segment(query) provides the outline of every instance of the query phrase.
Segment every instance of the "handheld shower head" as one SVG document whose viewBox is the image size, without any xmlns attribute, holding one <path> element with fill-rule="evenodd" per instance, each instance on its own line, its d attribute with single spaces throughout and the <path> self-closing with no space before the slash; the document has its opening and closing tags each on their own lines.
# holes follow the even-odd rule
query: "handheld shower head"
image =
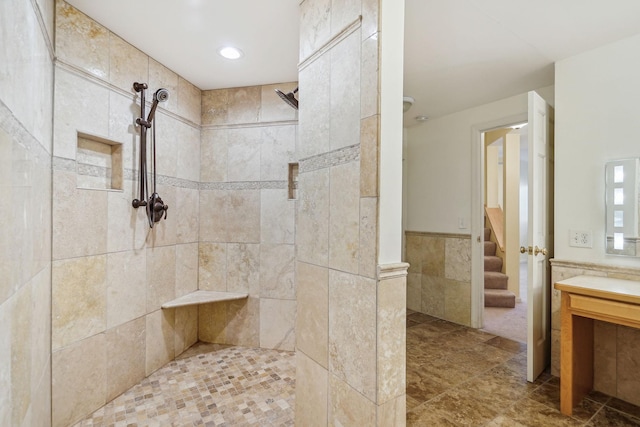
<svg viewBox="0 0 640 427">
<path fill-rule="evenodd" d="M 299 108 L 298 100 L 295 98 L 294 94 L 298 92 L 298 87 L 296 87 L 293 91 L 286 94 L 280 90 L 278 89 L 275 90 L 279 97 L 284 100 L 287 104 L 296 110 L 300 109 Z"/>
<path fill-rule="evenodd" d="M 164 88 L 160 88 L 154 93 L 153 97 L 153 101 L 151 109 L 147 118 L 147 123 L 150 125 L 154 117 L 157 106 L 159 102 L 166 102 L 169 97 L 169 91 Z"/>
<path fill-rule="evenodd" d="M 169 92 L 168 90 L 164 88 L 159 88 L 154 94 L 154 101 L 160 102 L 164 102 L 168 100 L 169 96 Z"/>
</svg>

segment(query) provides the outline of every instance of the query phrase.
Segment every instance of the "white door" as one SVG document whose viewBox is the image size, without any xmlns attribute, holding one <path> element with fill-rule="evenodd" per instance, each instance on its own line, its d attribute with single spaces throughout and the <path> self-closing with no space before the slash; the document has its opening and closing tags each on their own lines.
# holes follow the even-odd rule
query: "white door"
<svg viewBox="0 0 640 427">
<path fill-rule="evenodd" d="M 551 333 L 550 322 L 550 276 L 549 261 L 553 245 L 553 110 L 536 92 L 528 92 L 528 132 L 529 150 L 528 225 L 528 277 L 527 312 L 527 380 L 533 382 L 550 362 Z"/>
</svg>

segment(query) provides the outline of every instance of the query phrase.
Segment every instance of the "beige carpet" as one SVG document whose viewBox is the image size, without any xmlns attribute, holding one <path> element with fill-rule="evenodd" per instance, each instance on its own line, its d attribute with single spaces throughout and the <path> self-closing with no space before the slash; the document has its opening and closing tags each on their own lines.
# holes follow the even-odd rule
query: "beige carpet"
<svg viewBox="0 0 640 427">
<path fill-rule="evenodd" d="M 527 269 L 526 264 L 521 264 L 520 273 L 520 302 L 516 301 L 516 308 L 488 307 L 484 307 L 484 326 L 482 330 L 492 334 L 496 335 L 523 343 L 527 343 Z"/>
</svg>

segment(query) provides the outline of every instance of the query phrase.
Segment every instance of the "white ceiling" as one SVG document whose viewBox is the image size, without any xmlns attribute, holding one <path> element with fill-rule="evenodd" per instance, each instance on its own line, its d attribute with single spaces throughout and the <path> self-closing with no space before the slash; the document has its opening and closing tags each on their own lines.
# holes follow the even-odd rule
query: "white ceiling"
<svg viewBox="0 0 640 427">
<path fill-rule="evenodd" d="M 640 33 L 640 0 L 406 0 L 404 93 L 415 98 L 415 104 L 405 115 L 405 125 L 415 125 L 414 116 L 423 115 L 433 118 L 541 87 L 553 84 L 555 61 L 636 34 Z M 73 5 L 202 89 L 210 89 L 297 81 L 299 23 L 299 0 L 242 0 L 224 1 L 202 0 L 108 0 L 67 0 Z M 244 50 L 244 57 L 236 62 L 223 59 L 215 51 L 228 43 Z"/>
</svg>

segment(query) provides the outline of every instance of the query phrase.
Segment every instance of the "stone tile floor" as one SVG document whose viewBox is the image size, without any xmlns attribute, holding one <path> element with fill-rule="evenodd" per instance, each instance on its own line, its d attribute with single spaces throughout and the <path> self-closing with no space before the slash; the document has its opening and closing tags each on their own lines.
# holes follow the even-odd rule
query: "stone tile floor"
<svg viewBox="0 0 640 427">
<path fill-rule="evenodd" d="M 295 394 L 295 356 L 293 352 L 197 343 L 177 359 L 154 373 L 75 426 L 242 426 L 249 425 L 266 426 L 292 426 Z"/>
<path fill-rule="evenodd" d="M 640 408 L 599 393 L 591 393 L 570 418 L 559 413 L 559 380 L 544 372 L 534 384 L 526 382 L 526 346 L 518 342 L 434 318 L 420 313 L 407 312 L 407 426 L 456 426 L 533 426 L 537 427 L 568 426 L 640 426 Z M 295 370 L 295 357 L 293 352 L 226 346 L 198 343 L 174 361 L 159 370 L 75 426 L 83 426 L 294 426 Z"/>
<path fill-rule="evenodd" d="M 584 399 L 579 408 L 575 408 L 573 417 L 564 416 L 559 411 L 559 379 L 545 372 L 533 383 L 526 382 L 526 345 L 490 334 L 437 319 L 420 313 L 407 312 L 407 426 L 533 426 L 537 427 L 566 426 L 640 426 L 640 408 L 617 399 L 595 392 Z"/>
</svg>

